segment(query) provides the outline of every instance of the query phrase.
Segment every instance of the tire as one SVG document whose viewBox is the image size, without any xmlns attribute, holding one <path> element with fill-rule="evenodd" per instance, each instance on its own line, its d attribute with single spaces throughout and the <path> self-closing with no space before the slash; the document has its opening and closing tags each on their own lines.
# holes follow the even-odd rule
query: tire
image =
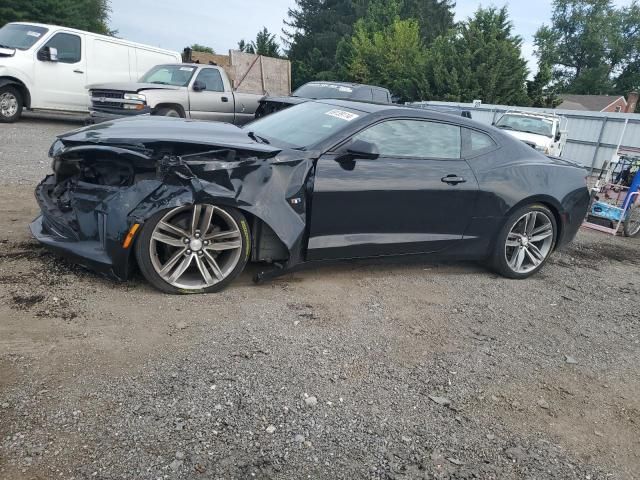
<svg viewBox="0 0 640 480">
<path fill-rule="evenodd" d="M 161 107 L 163 108 L 159 108 L 156 112 L 155 115 L 160 116 L 165 116 L 175 118 L 184 118 L 180 111 L 176 108 L 174 107 Z"/>
<path fill-rule="evenodd" d="M 20 118 L 24 105 L 22 95 L 18 89 L 10 85 L 0 87 L 0 123 L 11 123 L 15 122 Z"/>
<path fill-rule="evenodd" d="M 542 268 L 551 254 L 555 246 L 557 238 L 557 225 L 554 214 L 544 205 L 532 204 L 518 209 L 511 214 L 498 234 L 496 238 L 492 260 L 492 265 L 495 271 L 505 277 L 515 279 L 523 279 L 532 276 Z"/>
<path fill-rule="evenodd" d="M 206 204 L 184 206 L 157 212 L 146 221 L 135 243 L 134 249 L 139 268 L 149 283 L 160 291 L 172 294 L 201 293 L 211 293 L 223 290 L 243 271 L 250 256 L 251 246 L 251 237 L 248 224 L 243 214 L 237 209 Z"/>
<path fill-rule="evenodd" d="M 640 204 L 630 205 L 630 207 L 623 225 L 623 230 L 624 236 L 634 238 L 640 235 Z"/>
</svg>

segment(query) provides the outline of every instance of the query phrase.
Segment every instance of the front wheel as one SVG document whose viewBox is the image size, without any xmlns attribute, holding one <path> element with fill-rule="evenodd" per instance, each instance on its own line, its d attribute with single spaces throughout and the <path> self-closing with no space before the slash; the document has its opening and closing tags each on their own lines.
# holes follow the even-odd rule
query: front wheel
<svg viewBox="0 0 640 480">
<path fill-rule="evenodd" d="M 176 108 L 172 107 L 162 107 L 164 108 L 160 108 L 156 111 L 155 115 L 160 116 L 164 116 L 174 118 L 182 118 L 181 112 Z"/>
<path fill-rule="evenodd" d="M 208 293 L 220 291 L 242 272 L 249 258 L 251 243 L 248 225 L 244 215 L 236 209 L 205 204 L 195 204 L 162 211 L 154 215 L 145 223 L 135 245 L 135 252 L 139 267 L 145 278 L 155 287 L 164 292 L 171 293 Z"/>
<path fill-rule="evenodd" d="M 500 274 L 508 278 L 523 279 L 532 275 L 542 268 L 553 250 L 557 235 L 557 226 L 555 218 L 551 211 L 543 205 L 534 204 L 519 209 L 511 215 L 498 235 L 494 249 L 493 260 L 493 267 Z"/>
<path fill-rule="evenodd" d="M 20 118 L 23 108 L 23 99 L 21 93 L 15 88 L 9 85 L 0 88 L 0 122 L 5 123 L 12 123 L 16 121 Z"/>
</svg>

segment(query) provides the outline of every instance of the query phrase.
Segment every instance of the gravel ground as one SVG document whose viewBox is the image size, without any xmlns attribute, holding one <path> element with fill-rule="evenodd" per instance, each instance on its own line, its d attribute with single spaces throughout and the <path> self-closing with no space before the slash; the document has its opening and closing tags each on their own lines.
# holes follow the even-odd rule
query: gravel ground
<svg viewBox="0 0 640 480">
<path fill-rule="evenodd" d="M 139 278 L 125 284 L 113 283 L 53 257 L 30 239 L 25 227 L 36 212 L 31 189 L 49 168 L 46 153 L 54 135 L 77 125 L 34 119 L 0 129 L 0 479 L 333 478 L 426 479 L 640 479 L 640 332 L 639 327 L 640 242 L 583 231 L 573 245 L 556 254 L 541 273 L 528 281 L 507 281 L 472 263 L 430 264 L 345 264 L 294 273 L 260 286 L 252 285 L 250 271 L 222 294 L 180 297 L 159 294 Z"/>
</svg>

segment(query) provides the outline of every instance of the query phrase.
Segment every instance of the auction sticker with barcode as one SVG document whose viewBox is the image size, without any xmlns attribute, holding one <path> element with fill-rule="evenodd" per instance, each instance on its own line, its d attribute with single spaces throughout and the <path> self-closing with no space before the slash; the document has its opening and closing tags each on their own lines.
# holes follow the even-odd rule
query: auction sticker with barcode
<svg viewBox="0 0 640 480">
<path fill-rule="evenodd" d="M 349 121 L 351 121 L 359 117 L 359 115 L 350 112 L 337 109 L 333 109 L 331 110 L 326 112 L 325 114 L 331 116 L 344 120 Z"/>
</svg>

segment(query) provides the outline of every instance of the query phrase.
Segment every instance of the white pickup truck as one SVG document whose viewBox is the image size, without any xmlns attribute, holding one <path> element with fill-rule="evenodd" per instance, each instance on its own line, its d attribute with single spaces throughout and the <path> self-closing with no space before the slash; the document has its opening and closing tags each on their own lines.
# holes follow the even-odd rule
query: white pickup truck
<svg viewBox="0 0 640 480">
<path fill-rule="evenodd" d="M 110 83 L 88 85 L 91 101 L 89 122 L 94 123 L 134 115 L 147 114 L 227 122 L 240 125 L 248 122 L 254 118 L 255 112 L 263 95 L 235 91 L 224 69 L 220 66 L 191 63 L 179 64 L 157 65 L 142 76 L 138 82 Z"/>
<path fill-rule="evenodd" d="M 526 111 L 507 111 L 493 124 L 498 128 L 504 130 L 511 135 L 521 140 L 537 150 L 547 155 L 554 156 L 560 156 L 567 140 L 566 119 L 557 115 Z"/>
</svg>

